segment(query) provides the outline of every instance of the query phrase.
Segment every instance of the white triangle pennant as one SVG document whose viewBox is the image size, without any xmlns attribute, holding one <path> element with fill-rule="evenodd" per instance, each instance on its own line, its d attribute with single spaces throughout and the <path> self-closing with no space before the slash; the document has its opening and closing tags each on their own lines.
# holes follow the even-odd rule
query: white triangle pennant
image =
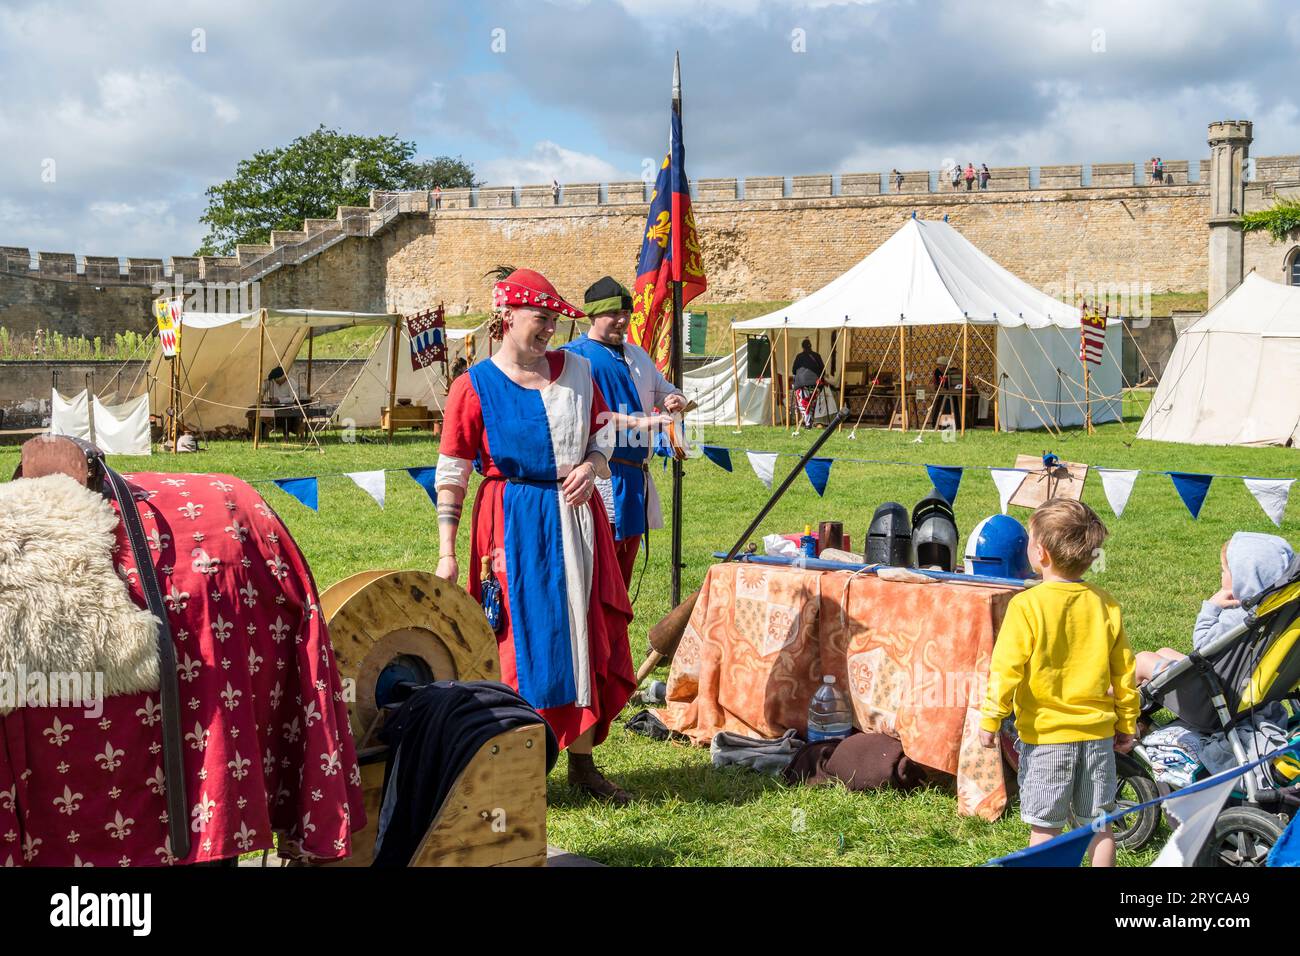
<svg viewBox="0 0 1300 956">
<path fill-rule="evenodd" d="M 1135 470 L 1097 468 L 1108 503 L 1117 518 L 1121 517 L 1129 499 L 1135 482 L 1141 470 Z"/>
<path fill-rule="evenodd" d="M 1280 527 L 1289 499 L 1289 495 L 1294 479 L 1277 479 L 1243 478 L 1244 483 L 1266 514 L 1276 526 Z"/>
<path fill-rule="evenodd" d="M 385 472 L 381 470 L 364 472 L 346 473 L 348 477 L 373 498 L 382 509 L 385 505 L 386 487 Z"/>
<path fill-rule="evenodd" d="M 746 452 L 747 456 L 752 468 L 759 479 L 770 489 L 773 483 L 774 471 L 778 455 L 773 453 Z"/>
<path fill-rule="evenodd" d="M 1000 501 L 1001 513 L 1006 515 L 1010 499 L 1023 482 L 1026 472 L 1018 469 L 991 469 L 990 473 L 993 481 L 998 490 Z"/>
</svg>

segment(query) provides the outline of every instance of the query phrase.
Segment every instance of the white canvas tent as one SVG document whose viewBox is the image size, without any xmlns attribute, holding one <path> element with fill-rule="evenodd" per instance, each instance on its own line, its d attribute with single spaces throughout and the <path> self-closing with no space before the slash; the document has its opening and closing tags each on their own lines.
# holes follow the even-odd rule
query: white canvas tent
<svg viewBox="0 0 1300 956">
<path fill-rule="evenodd" d="M 247 411 L 259 404 L 262 382 L 269 369 L 280 365 L 288 375 L 307 335 L 352 326 L 399 326 L 401 316 L 394 314 L 302 309 L 261 309 L 245 313 L 184 312 L 181 317 L 178 418 L 208 434 L 223 428 L 247 428 Z M 170 405 L 170 370 L 159 343 L 150 361 L 144 389 L 149 395 L 149 404 L 155 415 L 162 415 Z"/>
<path fill-rule="evenodd" d="M 335 411 L 335 420 L 341 424 L 364 428 L 378 426 L 382 408 L 387 403 L 392 352 L 381 342 L 372 351 L 357 378 Z M 440 364 L 414 370 L 410 359 L 409 340 L 405 327 L 400 327 L 395 398 L 399 402 L 408 399 L 414 404 L 442 411 L 449 386 Z M 471 329 L 446 328 L 448 367 L 452 366 L 458 358 L 465 358 L 468 365 L 490 356 L 494 347 L 488 333 L 488 322 Z M 551 347 L 557 347 L 584 332 L 587 324 L 580 320 L 559 322 Z"/>
<path fill-rule="evenodd" d="M 932 366 L 969 369 L 963 378 L 971 390 L 997 403 L 995 417 L 1003 429 L 1014 430 L 1083 424 L 1088 394 L 1094 423 L 1121 418 L 1121 321 L 1115 316 L 1109 320 L 1102 365 L 1092 367 L 1087 393 L 1079 357 L 1079 310 L 1041 292 L 997 264 L 947 223 L 912 218 L 870 255 L 819 290 L 779 311 L 732 325 L 735 332 L 769 335 L 775 367 L 786 368 L 798 349 L 798 340 L 812 333 L 837 333 L 837 367 L 827 373 L 843 385 L 846 366 L 867 365 L 866 383 L 885 373 L 908 382 L 908 390 L 931 388 Z"/>
<path fill-rule="evenodd" d="M 1163 377 L 1138 431 L 1138 438 L 1212 445 L 1296 445 L 1300 438 L 1300 288 L 1282 286 L 1250 272 L 1236 288 L 1179 336 Z"/>
</svg>

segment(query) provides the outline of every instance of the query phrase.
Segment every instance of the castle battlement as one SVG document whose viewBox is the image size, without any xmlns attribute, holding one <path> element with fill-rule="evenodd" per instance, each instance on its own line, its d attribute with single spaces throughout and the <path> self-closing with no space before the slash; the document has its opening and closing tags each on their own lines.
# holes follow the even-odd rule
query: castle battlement
<svg viewBox="0 0 1300 956">
<path fill-rule="evenodd" d="M 238 245 L 235 256 L 174 256 L 167 259 L 81 255 L 0 245 L 0 274 L 97 286 L 172 284 L 180 276 L 185 282 L 230 283 L 254 281 L 285 265 L 297 265 L 345 238 L 377 236 L 401 215 L 434 216 L 441 212 L 511 210 L 629 213 L 648 201 L 651 184 L 640 181 L 562 184 L 557 198 L 551 185 L 491 186 L 442 190 L 436 200 L 432 192 L 371 192 L 370 206 L 339 207 L 333 219 L 307 219 L 298 230 L 272 231 L 269 243 Z M 728 206 L 759 202 L 794 208 L 818 200 L 878 202 L 927 196 L 942 204 L 1006 201 L 1011 193 L 1043 194 L 1077 191 L 1071 198 L 1104 198 L 1109 190 L 1126 190 L 1155 197 L 1163 189 L 1178 187 L 1208 196 L 1210 160 L 1199 160 L 1196 180 L 1190 180 L 1191 164 L 1185 160 L 1165 160 L 1163 183 L 1154 183 L 1145 164 L 1111 163 L 992 167 L 987 190 L 966 190 L 964 180 L 956 190 L 940 170 L 903 170 L 901 188 L 891 172 L 703 178 L 692 181 L 693 200 L 707 211 L 725 212 Z M 1300 154 L 1255 158 L 1252 185 L 1266 189 L 1277 183 L 1300 184 Z M 1226 134 L 1237 134 L 1240 122 L 1217 124 Z"/>
</svg>

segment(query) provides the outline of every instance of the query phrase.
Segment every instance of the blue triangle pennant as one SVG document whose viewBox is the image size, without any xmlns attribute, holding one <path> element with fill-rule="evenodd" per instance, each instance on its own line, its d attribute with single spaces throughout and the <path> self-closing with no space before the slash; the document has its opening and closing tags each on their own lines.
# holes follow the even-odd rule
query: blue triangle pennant
<svg viewBox="0 0 1300 956">
<path fill-rule="evenodd" d="M 1089 844 L 1096 834 L 1089 826 L 1082 826 L 1065 832 L 1044 843 L 1017 851 L 989 861 L 989 865 L 1008 867 L 1079 867 Z"/>
<path fill-rule="evenodd" d="M 823 496 L 827 485 L 833 459 L 829 458 L 815 458 L 808 459 L 804 470 L 812 486 L 819 496 Z"/>
<path fill-rule="evenodd" d="M 716 465 L 728 472 L 733 472 L 729 449 L 719 446 L 701 445 L 702 451 L 705 456 Z"/>
<path fill-rule="evenodd" d="M 437 501 L 437 493 L 435 485 L 436 479 L 436 467 L 430 466 L 407 468 L 406 470 L 410 477 L 422 487 L 432 502 L 436 505 Z"/>
<path fill-rule="evenodd" d="M 314 511 L 318 511 L 318 482 L 316 477 L 306 477 L 308 478 L 275 479 L 274 484 L 301 503 Z"/>
<path fill-rule="evenodd" d="M 935 489 L 949 504 L 953 504 L 957 495 L 963 472 L 962 467 L 927 465 L 926 469 Z"/>
<path fill-rule="evenodd" d="M 1169 474 L 1180 497 L 1194 519 L 1198 517 L 1213 478 L 1210 474 L 1171 472 Z"/>
</svg>

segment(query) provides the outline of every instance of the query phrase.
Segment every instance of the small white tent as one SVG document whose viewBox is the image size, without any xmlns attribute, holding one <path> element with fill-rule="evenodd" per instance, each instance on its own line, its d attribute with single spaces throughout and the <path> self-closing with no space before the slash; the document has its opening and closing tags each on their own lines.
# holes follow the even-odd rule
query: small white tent
<svg viewBox="0 0 1300 956">
<path fill-rule="evenodd" d="M 769 334 L 778 368 L 788 365 L 790 332 L 800 336 L 815 329 L 839 333 L 837 378 L 855 364 L 868 366 L 867 381 L 883 376 L 908 379 L 908 390 L 932 388 L 931 368 L 963 367 L 962 352 L 969 352 L 968 389 L 991 400 L 996 391 L 1001 428 L 1012 430 L 1083 424 L 1085 411 L 1084 373 L 1079 360 L 1079 310 L 1041 292 L 997 264 L 949 224 L 912 218 L 870 255 L 819 290 L 781 310 L 733 325 L 738 332 Z M 1103 361 L 1091 369 L 1089 389 L 1094 423 L 1118 420 L 1121 414 L 1121 321 L 1113 316 L 1108 323 Z"/>
<path fill-rule="evenodd" d="M 335 420 L 340 423 L 363 428 L 379 426 L 383 408 L 388 402 L 391 351 L 383 340 L 374 348 L 358 376 L 340 403 L 335 413 Z M 441 364 L 418 369 L 412 368 L 407 331 L 403 328 L 400 332 L 402 345 L 398 347 L 396 393 L 397 401 L 408 399 L 413 403 L 442 411 L 449 384 L 444 377 Z M 470 362 L 475 358 L 489 355 L 487 327 L 485 323 L 474 329 L 446 329 L 448 360 L 449 366 L 463 356 Z"/>
<path fill-rule="evenodd" d="M 1282 286 L 1250 272 L 1236 288 L 1179 336 L 1164 374 L 1137 434 L 1139 438 L 1210 445 L 1296 445 L 1300 440 L 1300 288 Z"/>
<path fill-rule="evenodd" d="M 397 326 L 401 316 L 391 314 L 299 309 L 261 309 L 246 313 L 183 312 L 181 319 L 179 381 L 179 418 L 208 435 L 222 428 L 247 428 L 247 411 L 257 403 L 264 375 L 278 364 L 288 374 L 310 329 L 319 332 L 356 325 Z M 153 415 L 163 415 L 170 405 L 170 370 L 159 343 L 150 361 L 144 390 L 148 392 Z"/>
</svg>

